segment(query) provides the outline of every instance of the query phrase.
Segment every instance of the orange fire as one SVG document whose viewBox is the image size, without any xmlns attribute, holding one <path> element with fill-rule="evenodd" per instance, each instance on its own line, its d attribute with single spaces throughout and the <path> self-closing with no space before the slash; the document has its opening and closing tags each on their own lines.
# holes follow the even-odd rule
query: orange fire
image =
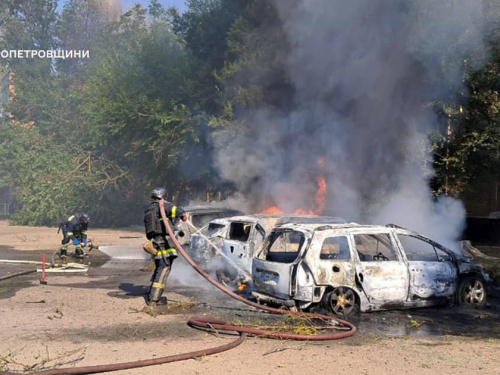
<svg viewBox="0 0 500 375">
<path fill-rule="evenodd" d="M 327 189 L 327 185 L 326 180 L 323 176 L 324 172 L 324 158 L 318 158 L 317 162 L 321 175 L 317 179 L 318 190 L 317 190 L 315 198 L 315 209 L 306 211 L 300 208 L 295 210 L 294 214 L 301 215 L 320 215 L 324 212 Z M 261 213 L 266 214 L 283 214 L 284 212 L 276 206 L 271 206 Z"/>
<path fill-rule="evenodd" d="M 241 292 L 242 292 L 248 289 L 249 285 L 246 283 L 240 283 L 242 284 L 238 285 L 237 290 Z"/>
<path fill-rule="evenodd" d="M 283 214 L 284 212 L 277 207 L 276 206 L 272 206 L 266 209 L 266 210 L 261 213 L 265 214 Z"/>
<path fill-rule="evenodd" d="M 294 213 L 294 214 L 299 215 L 316 215 L 316 213 L 315 212 L 311 210 L 307 211 L 304 210 L 299 208 L 300 209 L 295 210 Z"/>
<path fill-rule="evenodd" d="M 316 205 L 316 207 L 314 211 L 317 215 L 321 214 L 324 210 L 325 206 L 326 195 L 327 189 L 327 185 L 326 181 L 323 177 L 319 177 L 317 180 L 318 186 L 318 190 L 316 193 L 315 201 Z"/>
</svg>

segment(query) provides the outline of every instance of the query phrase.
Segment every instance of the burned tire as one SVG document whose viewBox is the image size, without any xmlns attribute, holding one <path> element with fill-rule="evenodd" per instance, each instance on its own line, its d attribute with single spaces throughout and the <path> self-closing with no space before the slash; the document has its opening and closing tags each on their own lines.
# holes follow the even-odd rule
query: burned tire
<svg viewBox="0 0 500 375">
<path fill-rule="evenodd" d="M 487 295 L 484 280 L 479 276 L 474 275 L 470 275 L 462 279 L 459 284 L 457 291 L 457 301 L 458 305 L 462 306 L 475 307 L 483 307 L 486 305 Z"/>
<path fill-rule="evenodd" d="M 330 310 L 336 315 L 345 317 L 359 313 L 359 305 L 356 294 L 352 289 L 345 287 L 338 287 L 326 295 L 326 303 Z"/>
</svg>

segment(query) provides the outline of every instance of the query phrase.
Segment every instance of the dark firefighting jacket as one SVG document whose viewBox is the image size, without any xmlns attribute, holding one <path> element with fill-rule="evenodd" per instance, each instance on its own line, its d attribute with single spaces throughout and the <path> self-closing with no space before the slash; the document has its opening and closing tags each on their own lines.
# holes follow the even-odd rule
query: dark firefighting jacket
<svg viewBox="0 0 500 375">
<path fill-rule="evenodd" d="M 66 221 L 63 225 L 63 229 L 67 234 L 69 238 L 73 241 L 78 238 L 81 241 L 86 240 L 87 238 L 88 223 L 80 223 L 79 217 L 76 215 L 70 215 Z"/>
<path fill-rule="evenodd" d="M 162 217 L 158 199 L 151 202 L 150 207 L 146 210 L 145 219 L 146 234 L 148 238 L 153 239 L 153 241 L 156 245 L 158 252 L 156 258 L 158 259 L 163 256 L 170 257 L 177 257 L 177 251 L 169 239 L 169 235 Z M 184 209 L 169 202 L 164 201 L 165 216 L 170 220 L 171 228 L 176 228 L 178 221 L 186 219 L 186 214 Z"/>
</svg>

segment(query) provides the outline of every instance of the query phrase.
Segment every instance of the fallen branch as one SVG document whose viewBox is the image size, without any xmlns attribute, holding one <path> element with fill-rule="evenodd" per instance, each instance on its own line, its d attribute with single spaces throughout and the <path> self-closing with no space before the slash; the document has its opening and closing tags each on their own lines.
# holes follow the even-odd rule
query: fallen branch
<svg viewBox="0 0 500 375">
<path fill-rule="evenodd" d="M 472 245 L 470 241 L 461 241 L 461 247 L 463 251 L 464 252 L 473 258 L 475 257 L 483 259 L 494 260 L 500 260 L 500 258 L 487 255 L 483 253 L 478 249 Z"/>
</svg>

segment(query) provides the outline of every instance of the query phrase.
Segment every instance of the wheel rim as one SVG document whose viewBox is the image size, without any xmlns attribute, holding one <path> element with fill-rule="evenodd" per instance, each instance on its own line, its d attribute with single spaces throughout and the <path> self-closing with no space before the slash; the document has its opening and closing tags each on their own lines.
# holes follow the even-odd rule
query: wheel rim
<svg viewBox="0 0 500 375">
<path fill-rule="evenodd" d="M 336 288 L 331 294 L 330 305 L 332 310 L 335 314 L 342 315 L 347 315 L 354 309 L 355 305 L 355 296 L 354 292 L 350 289 L 341 287 L 342 288 Z"/>
<path fill-rule="evenodd" d="M 480 305 L 484 301 L 485 295 L 485 291 L 482 283 L 478 280 L 472 280 L 465 284 L 463 288 L 462 299 L 465 305 Z"/>
</svg>

